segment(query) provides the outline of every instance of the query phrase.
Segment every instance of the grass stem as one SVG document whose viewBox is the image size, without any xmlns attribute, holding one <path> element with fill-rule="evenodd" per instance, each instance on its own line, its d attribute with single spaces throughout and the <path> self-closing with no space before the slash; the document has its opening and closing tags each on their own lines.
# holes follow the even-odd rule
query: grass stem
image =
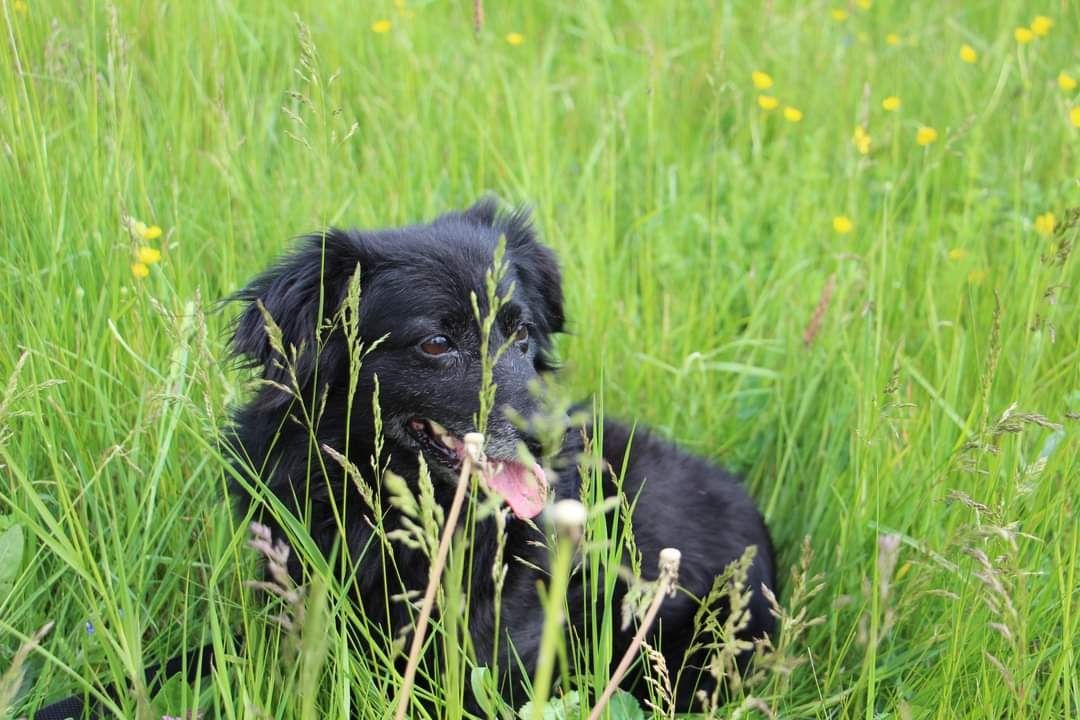
<svg viewBox="0 0 1080 720">
<path fill-rule="evenodd" d="M 395 720 L 403 720 L 406 716 L 427 628 L 433 608 L 436 594 L 449 551 L 450 543 L 456 527 L 474 465 L 479 467 L 483 465 L 483 435 L 476 433 L 468 433 L 464 438 L 466 451 L 464 456 L 455 494 L 445 522 L 435 560 L 430 569 L 428 581 L 410 648 L 409 655 L 399 694 L 395 716 Z"/>
<path fill-rule="evenodd" d="M 587 720 L 598 720 L 640 650 L 646 636 L 652 626 L 665 598 L 670 596 L 674 590 L 678 577 L 678 571 L 681 554 L 679 550 L 672 548 L 666 548 L 661 551 L 659 559 L 659 576 L 652 601 L 637 630 L 630 645 L 627 649 L 590 714 Z"/>
</svg>

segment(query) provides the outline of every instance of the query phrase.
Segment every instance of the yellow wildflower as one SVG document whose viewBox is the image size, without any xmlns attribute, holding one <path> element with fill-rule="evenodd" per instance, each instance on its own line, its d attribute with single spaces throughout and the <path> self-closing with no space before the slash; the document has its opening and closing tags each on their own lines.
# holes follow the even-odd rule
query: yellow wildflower
<svg viewBox="0 0 1080 720">
<path fill-rule="evenodd" d="M 863 10 L 869 10 L 872 5 L 872 0 L 856 0 L 856 4 Z"/>
<path fill-rule="evenodd" d="M 901 106 L 901 101 L 899 97 L 895 96 L 887 96 L 882 102 L 882 106 L 884 110 L 891 112 L 898 110 Z"/>
<path fill-rule="evenodd" d="M 783 114 L 786 120 L 792 123 L 797 123 L 801 121 L 803 117 L 802 111 L 792 106 L 786 106 L 783 111 Z"/>
<path fill-rule="evenodd" d="M 507 43 L 513 46 L 518 46 L 524 43 L 525 39 L 524 34 L 517 32 L 510 32 L 504 37 Z"/>
<path fill-rule="evenodd" d="M 893 46 L 899 46 L 902 42 L 901 38 L 898 34 L 894 33 L 890 33 L 886 35 L 885 41 L 888 45 Z"/>
<path fill-rule="evenodd" d="M 832 225 L 835 232 L 839 234 L 848 234 L 852 232 L 854 228 L 854 223 L 848 216 L 844 215 L 834 216 L 832 221 Z"/>
<path fill-rule="evenodd" d="M 136 262 L 130 265 L 130 269 L 133 276 L 137 279 L 142 279 L 147 277 L 150 273 L 149 267 L 144 262 Z"/>
<path fill-rule="evenodd" d="M 1055 227 L 1055 215 L 1051 212 L 1047 212 L 1039 215 L 1035 218 L 1034 225 L 1035 229 L 1040 235 L 1047 236 L 1052 235 Z"/>
<path fill-rule="evenodd" d="M 918 129 L 916 135 L 916 141 L 919 146 L 927 146 L 935 142 L 938 138 L 938 132 L 932 127 L 923 126 Z"/>
<path fill-rule="evenodd" d="M 137 256 L 139 263 L 147 265 L 151 265 L 160 261 L 162 256 L 160 250 L 152 247 L 145 246 L 138 249 Z"/>
<path fill-rule="evenodd" d="M 28 3 L 24 0 L 14 0 L 12 7 L 14 11 L 18 14 L 27 14 L 29 9 Z"/>
<path fill-rule="evenodd" d="M 390 20 L 385 19 L 381 19 L 372 23 L 371 28 L 372 31 L 378 34 L 384 34 L 390 31 L 392 24 Z"/>
<path fill-rule="evenodd" d="M 833 19 L 837 22 L 843 22 L 847 20 L 848 16 L 848 12 L 841 8 L 836 8 L 831 11 L 831 15 Z"/>
<path fill-rule="evenodd" d="M 156 225 L 152 225 L 144 228 L 140 233 L 143 240 L 148 241 L 152 241 L 161 237 L 162 233 L 162 229 Z"/>
<path fill-rule="evenodd" d="M 968 274 L 967 278 L 970 283 L 976 285 L 981 284 L 988 277 L 988 271 L 981 269 L 973 270 Z"/>
<path fill-rule="evenodd" d="M 858 152 L 863 155 L 867 155 L 869 153 L 871 144 L 871 137 L 865 128 L 861 126 L 856 126 L 853 136 L 852 142 L 856 147 Z"/>
<path fill-rule="evenodd" d="M 949 260 L 956 261 L 965 260 L 968 256 L 968 251 L 964 249 L 960 248 L 954 248 L 949 251 L 948 256 Z"/>
<path fill-rule="evenodd" d="M 1031 30 L 1036 36 L 1044 37 L 1049 34 L 1050 31 L 1054 24 L 1053 20 L 1047 16 L 1039 15 L 1032 20 L 1031 26 Z"/>
<path fill-rule="evenodd" d="M 1062 71 L 1057 78 L 1058 85 L 1063 91 L 1070 92 L 1077 88 L 1077 80 L 1064 71 Z"/>
<path fill-rule="evenodd" d="M 960 49 L 959 57 L 964 62 L 970 64 L 977 63 L 978 55 L 975 49 L 971 45 L 965 44 Z"/>
<path fill-rule="evenodd" d="M 1070 109 L 1070 118 L 1072 123 L 1075 127 L 1080 128 L 1080 106 L 1077 106 Z"/>
<path fill-rule="evenodd" d="M 773 78 L 768 73 L 761 71 L 753 71 L 751 74 L 751 78 L 755 88 L 763 90 L 772 87 L 774 83 Z"/>
<path fill-rule="evenodd" d="M 1024 27 L 1017 27 L 1014 31 L 1014 39 L 1020 44 L 1026 44 L 1030 42 L 1034 39 L 1035 35 L 1031 29 Z"/>
<path fill-rule="evenodd" d="M 776 97 L 765 95 L 758 95 L 757 101 L 759 105 L 763 110 L 770 111 L 778 107 L 779 103 L 778 99 Z"/>
</svg>

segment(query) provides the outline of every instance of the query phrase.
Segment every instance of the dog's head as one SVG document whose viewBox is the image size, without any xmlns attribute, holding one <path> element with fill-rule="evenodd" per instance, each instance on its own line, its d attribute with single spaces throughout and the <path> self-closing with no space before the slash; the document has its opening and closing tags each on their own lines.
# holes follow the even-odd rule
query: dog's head
<svg viewBox="0 0 1080 720">
<path fill-rule="evenodd" d="M 487 480 L 518 515 L 530 517 L 540 511 L 546 491 L 545 475 L 535 460 L 542 450 L 533 434 L 514 425 L 512 417 L 532 418 L 538 410 L 534 381 L 553 368 L 551 339 L 564 325 L 560 272 L 553 252 L 538 242 L 526 212 L 500 215 L 494 201 L 484 200 L 465 211 L 445 215 L 428 224 L 372 232 L 333 230 L 305 237 L 298 248 L 234 297 L 247 304 L 237 321 L 232 348 L 268 381 L 255 401 L 266 413 L 279 413 L 297 398 L 285 388 L 297 387 L 301 399 L 324 414 L 318 421 L 322 430 L 354 442 L 353 447 L 371 447 L 374 390 L 377 382 L 383 432 L 392 464 L 412 468 L 422 452 L 436 479 L 453 480 L 463 455 L 462 437 L 473 430 L 480 406 L 482 328 L 476 317 L 488 316 L 486 282 L 500 238 L 505 237 L 505 271 L 497 291 L 504 300 L 491 327 L 488 343 L 490 358 L 502 347 L 493 367 L 496 400 L 488 421 L 485 451 L 496 467 Z M 340 315 L 355 273 L 360 272 L 359 336 L 370 350 L 362 357 L 353 406 L 346 401 L 350 374 L 356 371 Z M 281 356 L 267 331 L 267 315 L 279 329 L 287 358 Z"/>
</svg>

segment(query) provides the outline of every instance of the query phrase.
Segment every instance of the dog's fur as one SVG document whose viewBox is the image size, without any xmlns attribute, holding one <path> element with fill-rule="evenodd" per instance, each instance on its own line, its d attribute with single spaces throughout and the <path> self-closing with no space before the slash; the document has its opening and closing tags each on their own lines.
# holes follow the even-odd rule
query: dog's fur
<svg viewBox="0 0 1080 720">
<path fill-rule="evenodd" d="M 505 236 L 507 271 L 500 292 L 513 294 L 492 328 L 492 352 L 525 327 L 528 339 L 513 341 L 494 365 L 495 407 L 488 424 L 486 451 L 490 457 L 514 460 L 522 443 L 537 457 L 573 456 L 582 431 L 567 432 L 565 448 L 540 448 L 538 440 L 509 421 L 506 409 L 525 419 L 540 411 L 533 382 L 552 373 L 551 340 L 565 325 L 560 272 L 554 253 L 538 242 L 525 212 L 503 215 L 486 199 L 465 211 L 443 215 L 431 223 L 373 232 L 333 230 L 303 238 L 299 248 L 236 295 L 246 304 L 236 324 L 232 347 L 268 380 L 235 416 L 234 447 L 254 482 L 261 482 L 297 516 L 306 518 L 313 542 L 326 554 L 344 548 L 356 570 L 350 581 L 368 619 L 393 634 L 409 627 L 413 615 L 405 602 L 385 599 L 409 591 L 422 591 L 428 580 L 428 563 L 418 551 L 396 545 L 394 572 L 384 567 L 365 504 L 336 461 L 313 457 L 324 445 L 345 452 L 370 482 L 375 432 L 373 402 L 376 378 L 385 444 L 379 462 L 417 486 L 419 443 L 408 427 L 412 418 L 434 419 L 458 438 L 473 430 L 481 381 L 480 330 L 470 298 L 475 292 L 484 313 L 485 281 L 500 236 Z M 772 545 L 762 518 L 736 478 L 646 432 L 608 421 L 603 424 L 602 455 L 617 472 L 625 467 L 623 493 L 637 500 L 631 529 L 650 578 L 660 549 L 671 546 L 683 552 L 678 583 L 686 590 L 664 603 L 656 636 L 672 674 L 685 663 L 700 668 L 706 661 L 702 653 L 685 658 L 699 599 L 708 593 L 715 577 L 750 544 L 758 549 L 749 577 L 751 622 L 740 635 L 760 638 L 774 628 L 760 585 L 775 587 Z M 508 517 L 505 556 L 509 565 L 502 598 L 501 689 L 517 703 L 523 701 L 515 653 L 530 676 L 537 660 L 543 616 L 536 588 L 549 557 L 533 524 Z M 479 663 L 491 665 L 494 599 L 491 571 L 497 541 L 495 519 L 478 522 L 473 546 L 474 584 L 470 591 L 469 628 Z M 341 328 L 329 322 L 341 308 L 351 276 L 361 271 L 360 335 L 374 349 L 363 358 L 353 408 L 346 407 L 351 355 Z M 324 405 L 312 440 L 294 398 L 282 388 L 294 383 L 268 337 L 264 312 L 280 327 L 284 348 L 296 348 L 295 379 L 309 408 Z M 551 490 L 557 498 L 578 498 L 580 477 L 572 463 L 547 473 Z M 427 455 L 439 503 L 448 508 L 456 480 L 454 467 Z M 690 706 L 699 673 L 688 672 L 676 690 L 680 707 Z M 434 356 L 419 347 L 435 335 L 448 339 L 453 350 Z M 616 663 L 635 630 L 613 628 Z M 569 609 L 580 614 L 583 588 L 573 584 Z M 389 529 L 401 526 L 399 511 L 388 508 L 383 523 Z M 290 570 L 299 578 L 303 572 L 293 553 Z M 246 510 L 252 499 L 241 491 L 241 510 Z M 580 631 L 582 618 L 575 614 L 568 621 Z M 619 603 L 626 588 L 620 582 L 614 603 Z M 267 516 L 276 536 L 283 531 Z"/>
</svg>

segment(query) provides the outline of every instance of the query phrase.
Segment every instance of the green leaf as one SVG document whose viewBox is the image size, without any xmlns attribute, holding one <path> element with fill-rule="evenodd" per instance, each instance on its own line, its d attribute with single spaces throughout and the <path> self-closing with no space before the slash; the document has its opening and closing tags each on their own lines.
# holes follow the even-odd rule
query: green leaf
<svg viewBox="0 0 1080 720">
<path fill-rule="evenodd" d="M 13 524 L 0 534 L 0 598 L 5 597 L 11 590 L 15 580 L 21 570 L 25 545 L 22 525 Z"/>
<path fill-rule="evenodd" d="M 608 705 L 608 717 L 612 720 L 644 720 L 645 716 L 637 700 L 632 694 L 620 689 L 613 696 Z"/>
<path fill-rule="evenodd" d="M 194 690 L 188 683 L 182 672 L 167 679 L 160 689 L 154 696 L 151 702 L 152 718 L 191 718 L 200 717 L 204 714 L 199 710 L 212 704 L 213 687 L 211 683 L 203 682 L 199 696 L 195 694 Z"/>
<path fill-rule="evenodd" d="M 543 720 L 568 720 L 572 718 L 577 718 L 580 714 L 580 699 L 577 691 L 572 691 L 561 697 L 549 699 L 543 709 Z M 530 700 L 518 710 L 518 720 L 532 720 L 533 714 L 533 704 Z"/>
<path fill-rule="evenodd" d="M 193 694 L 187 686 L 183 674 L 177 674 L 167 680 L 154 697 L 152 702 L 157 714 L 162 717 L 166 716 L 181 717 L 184 709 L 183 705 L 184 699 L 191 703 Z"/>
<path fill-rule="evenodd" d="M 505 703 L 499 693 L 494 679 L 488 667 L 483 666 L 473 668 L 470 674 L 470 683 L 474 697 L 487 717 L 509 717 L 513 715 L 512 708 Z"/>
</svg>

